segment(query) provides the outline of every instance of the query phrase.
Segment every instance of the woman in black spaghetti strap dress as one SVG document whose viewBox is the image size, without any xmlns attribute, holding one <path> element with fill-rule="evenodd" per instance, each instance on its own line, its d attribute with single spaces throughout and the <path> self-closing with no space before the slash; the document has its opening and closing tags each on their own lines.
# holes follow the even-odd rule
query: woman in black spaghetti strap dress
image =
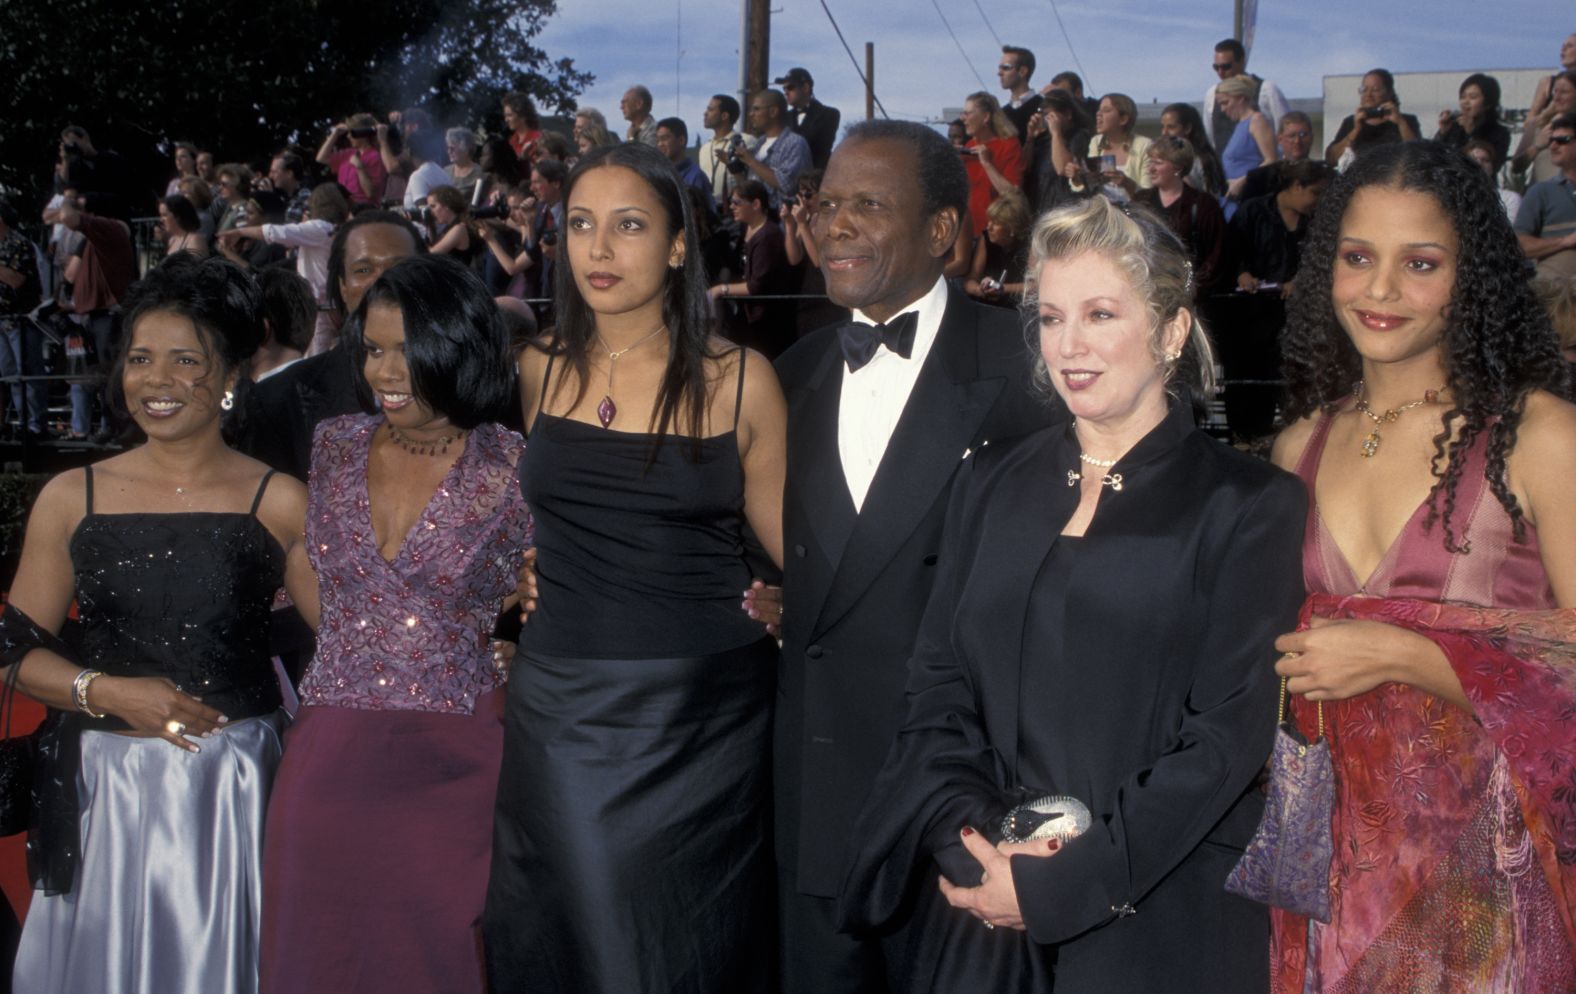
<svg viewBox="0 0 1576 994">
<path fill-rule="evenodd" d="M 127 994 L 185 991 L 249 994 L 256 991 L 263 816 L 280 751 L 281 691 L 267 648 L 270 605 L 281 582 L 315 623 L 316 586 L 304 550 L 305 488 L 226 446 L 220 432 L 220 410 L 231 407 L 240 368 L 262 340 L 259 292 L 251 278 L 228 261 L 180 258 L 163 263 L 135 287 L 124 303 L 128 336 L 111 384 L 148 440 L 145 445 L 49 481 L 31 513 L 21 563 L 0 628 L 0 658 L 23 692 L 52 708 L 48 771 L 35 786 L 40 824 L 29 846 L 36 893 L 25 924 L 14 977 L 15 991 Z M 74 598 L 82 630 L 74 650 L 56 638 Z"/>
<path fill-rule="evenodd" d="M 538 607 L 525 627 L 511 675 L 485 932 L 491 983 L 495 992 L 746 992 L 767 989 L 772 972 L 771 850 L 767 833 L 769 730 L 776 647 L 739 607 L 752 576 L 746 561 L 746 524 L 779 564 L 786 410 L 770 363 L 709 336 L 704 284 L 693 226 L 682 186 L 670 165 L 651 148 L 621 144 L 586 155 L 566 184 L 556 338 L 520 356 L 521 385 L 529 436 L 521 480 L 536 521 Z"/>
</svg>

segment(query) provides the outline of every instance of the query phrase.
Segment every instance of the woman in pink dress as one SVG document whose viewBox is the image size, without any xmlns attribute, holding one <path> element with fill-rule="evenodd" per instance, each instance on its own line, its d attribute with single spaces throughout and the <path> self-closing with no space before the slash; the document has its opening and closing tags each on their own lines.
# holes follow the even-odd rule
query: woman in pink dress
<svg viewBox="0 0 1576 994">
<path fill-rule="evenodd" d="M 1569 384 L 1554 336 L 1528 285 L 1522 255 L 1490 182 L 1464 155 L 1429 142 L 1371 148 L 1333 187 L 1313 220 L 1284 343 L 1293 422 L 1276 442 L 1274 460 L 1303 477 L 1312 496 L 1304 543 L 1307 624 L 1277 641 L 1300 728 L 1312 733 L 1320 703 L 1337 778 L 1328 925 L 1278 911 L 1273 915 L 1272 986 L 1283 993 L 1543 991 L 1576 989 L 1576 720 L 1576 543 L 1576 407 L 1561 399 Z"/>
<path fill-rule="evenodd" d="M 315 433 L 307 510 L 307 547 L 321 593 L 317 653 L 302 681 L 300 714 L 285 736 L 285 753 L 269 808 L 264 857 L 262 990 L 281 994 L 413 991 L 471 993 L 485 989 L 478 926 L 487 883 L 493 810 L 502 752 L 503 674 L 494 664 L 490 636 L 502 607 L 511 602 L 531 527 L 518 480 L 523 439 L 494 423 L 509 402 L 513 375 L 503 322 L 480 280 L 455 261 L 431 256 L 405 259 L 378 278 L 347 327 L 360 391 L 376 393 L 380 414 L 339 416 L 322 422 Z"/>
</svg>

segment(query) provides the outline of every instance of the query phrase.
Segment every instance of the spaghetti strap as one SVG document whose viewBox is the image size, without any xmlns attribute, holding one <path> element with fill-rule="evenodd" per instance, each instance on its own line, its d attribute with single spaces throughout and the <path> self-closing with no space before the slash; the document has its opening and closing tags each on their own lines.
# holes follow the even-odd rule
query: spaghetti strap
<svg viewBox="0 0 1576 994">
<path fill-rule="evenodd" d="M 744 382 L 745 364 L 748 351 L 744 346 L 739 347 L 738 380 L 736 392 L 735 413 L 733 428 L 737 430 L 742 408 L 742 397 L 744 390 Z"/>
<path fill-rule="evenodd" d="M 545 408 L 547 393 L 550 386 L 552 369 L 557 357 L 556 351 L 549 351 L 541 387 L 539 393 L 536 416 L 540 416 Z M 533 417 L 531 423 L 526 426 L 527 434 L 537 418 Z"/>
<path fill-rule="evenodd" d="M 91 466 L 84 466 L 85 492 L 85 513 L 89 515 L 93 514 L 93 472 Z"/>
<path fill-rule="evenodd" d="M 271 478 L 275 475 L 275 470 L 269 469 L 262 478 L 260 482 L 248 514 L 255 517 L 259 508 L 265 491 Z"/>
</svg>

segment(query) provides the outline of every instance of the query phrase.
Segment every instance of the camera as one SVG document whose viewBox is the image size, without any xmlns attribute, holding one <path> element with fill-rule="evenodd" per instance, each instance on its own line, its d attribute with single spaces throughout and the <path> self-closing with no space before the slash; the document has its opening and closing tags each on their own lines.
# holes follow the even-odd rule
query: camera
<svg viewBox="0 0 1576 994">
<path fill-rule="evenodd" d="M 470 213 L 472 218 L 476 220 L 502 219 L 508 217 L 510 210 L 506 204 L 489 204 L 472 208 Z"/>
<path fill-rule="evenodd" d="M 351 128 L 348 133 L 352 138 L 371 138 L 377 133 L 375 128 Z"/>
<path fill-rule="evenodd" d="M 1383 118 L 1387 112 L 1383 107 L 1373 107 L 1369 108 L 1362 108 L 1361 111 L 1364 117 L 1371 119 Z"/>
<path fill-rule="evenodd" d="M 541 234 L 538 241 L 538 244 L 545 247 L 550 246 L 555 246 L 558 241 L 558 232 L 554 230 L 549 230 Z"/>
</svg>

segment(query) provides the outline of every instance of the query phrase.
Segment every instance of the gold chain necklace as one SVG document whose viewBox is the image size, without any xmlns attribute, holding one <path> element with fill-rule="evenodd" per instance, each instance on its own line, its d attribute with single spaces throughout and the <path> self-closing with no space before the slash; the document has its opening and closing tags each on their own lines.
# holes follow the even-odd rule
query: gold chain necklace
<svg viewBox="0 0 1576 994">
<path fill-rule="evenodd" d="M 1370 458 L 1375 455 L 1381 442 L 1380 427 L 1397 421 L 1402 413 L 1427 403 L 1437 402 L 1439 392 L 1435 390 L 1427 390 L 1422 398 L 1407 403 L 1380 413 L 1375 413 L 1368 404 L 1364 395 L 1366 385 L 1360 380 L 1354 385 L 1353 392 L 1356 398 L 1355 409 L 1373 422 L 1374 426 L 1361 443 L 1363 458 Z"/>
<path fill-rule="evenodd" d="M 612 398 L 614 369 L 617 359 L 655 337 L 666 329 L 664 324 L 626 348 L 616 351 L 607 350 L 602 343 L 599 334 L 596 340 L 599 348 L 606 350 L 608 361 L 608 379 L 606 393 L 597 407 L 596 412 L 599 421 L 604 429 L 609 428 L 617 413 L 617 407 Z"/>
</svg>

